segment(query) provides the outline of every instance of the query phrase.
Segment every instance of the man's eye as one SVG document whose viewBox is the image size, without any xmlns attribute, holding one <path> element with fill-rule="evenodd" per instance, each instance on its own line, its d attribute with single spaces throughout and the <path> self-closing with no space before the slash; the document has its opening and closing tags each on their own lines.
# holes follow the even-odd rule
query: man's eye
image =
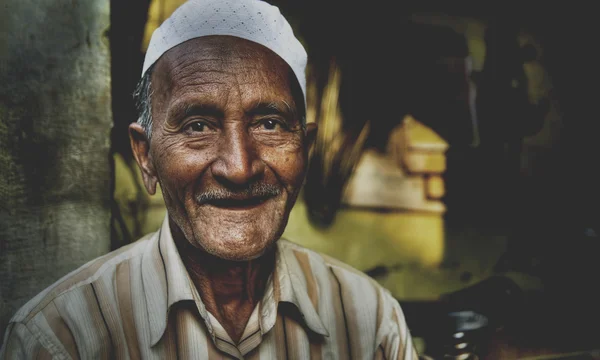
<svg viewBox="0 0 600 360">
<path fill-rule="evenodd" d="M 189 127 L 190 130 L 196 132 L 202 132 L 206 130 L 206 125 L 205 123 L 196 121 L 190 124 Z"/>
<path fill-rule="evenodd" d="M 281 123 L 279 121 L 271 119 L 266 119 L 261 121 L 261 125 L 264 129 L 269 130 L 274 130 L 278 127 L 282 127 Z"/>
</svg>

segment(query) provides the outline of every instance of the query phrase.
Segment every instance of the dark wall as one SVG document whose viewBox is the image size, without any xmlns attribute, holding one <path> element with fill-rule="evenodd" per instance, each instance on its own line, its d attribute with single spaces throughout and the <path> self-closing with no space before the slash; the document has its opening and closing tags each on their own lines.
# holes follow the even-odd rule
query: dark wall
<svg viewBox="0 0 600 360">
<path fill-rule="evenodd" d="M 110 240 L 110 183 L 112 178 L 109 155 L 111 118 L 110 71 L 108 43 L 105 32 L 109 24 L 109 0 L 80 2 L 67 0 L 8 0 L 2 2 L 0 13 L 0 339 L 13 313 L 28 300 L 68 272 L 109 250 Z"/>
</svg>

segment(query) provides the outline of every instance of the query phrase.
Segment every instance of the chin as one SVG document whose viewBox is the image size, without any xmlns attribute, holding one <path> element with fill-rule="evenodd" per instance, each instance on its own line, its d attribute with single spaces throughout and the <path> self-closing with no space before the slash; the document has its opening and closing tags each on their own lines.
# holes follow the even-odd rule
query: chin
<svg viewBox="0 0 600 360">
<path fill-rule="evenodd" d="M 214 256 L 225 260 L 236 261 L 246 261 L 253 260 L 260 257 L 272 247 L 280 237 L 281 232 L 277 231 L 272 232 L 236 231 L 236 229 L 229 228 L 224 231 L 214 232 L 210 234 L 199 234 L 200 238 L 195 240 L 197 244 L 208 253 Z"/>
<path fill-rule="evenodd" d="M 273 199 L 255 208 L 247 210 L 235 210 L 220 208 L 212 206 L 201 206 L 194 216 L 195 221 L 191 224 L 193 228 L 193 241 L 197 247 L 218 258 L 235 261 L 246 261 L 258 258 L 270 249 L 280 237 L 287 223 L 289 213 L 286 209 L 285 202 L 278 199 Z"/>
</svg>

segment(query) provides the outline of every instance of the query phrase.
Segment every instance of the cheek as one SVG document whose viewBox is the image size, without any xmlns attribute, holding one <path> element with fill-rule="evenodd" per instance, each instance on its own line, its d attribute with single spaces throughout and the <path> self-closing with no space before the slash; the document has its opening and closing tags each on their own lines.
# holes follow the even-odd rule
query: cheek
<svg viewBox="0 0 600 360">
<path fill-rule="evenodd" d="M 204 151 L 192 150 L 185 146 L 174 146 L 157 151 L 158 161 L 157 171 L 161 182 L 174 185 L 178 188 L 184 188 L 190 183 L 194 182 L 198 177 L 207 167 L 210 162 L 211 157 L 210 152 Z"/>
<path fill-rule="evenodd" d="M 262 157 L 265 162 L 282 180 L 286 187 L 292 187 L 296 188 L 300 186 L 302 182 L 306 163 L 306 159 L 302 148 L 299 147 L 293 150 L 287 149 L 269 149 L 262 152 Z"/>
</svg>

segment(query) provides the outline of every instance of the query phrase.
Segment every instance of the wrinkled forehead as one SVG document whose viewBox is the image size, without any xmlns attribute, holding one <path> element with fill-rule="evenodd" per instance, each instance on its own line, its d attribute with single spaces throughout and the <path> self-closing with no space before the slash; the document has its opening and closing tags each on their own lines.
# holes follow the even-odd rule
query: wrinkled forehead
<svg viewBox="0 0 600 360">
<path fill-rule="evenodd" d="M 201 107 L 206 111 L 212 111 L 226 117 L 248 114 L 275 108 L 297 120 L 304 126 L 305 117 L 303 94 L 294 74 L 288 64 L 271 50 L 259 44 L 243 39 L 220 35 L 194 39 L 172 48 L 156 63 L 152 73 L 152 111 L 156 121 L 161 124 L 180 119 L 182 114 Z"/>
<path fill-rule="evenodd" d="M 168 51 L 158 60 L 153 71 L 152 79 L 154 90 L 158 90 L 163 93 L 180 92 L 182 86 L 188 90 L 194 87 L 206 87 L 211 84 L 221 84 L 233 81 L 242 85 L 255 85 L 258 94 L 275 87 L 284 96 L 293 94 L 294 75 L 288 64 L 270 49 L 251 41 L 230 36 L 217 35 L 192 39 L 176 46 Z"/>
<path fill-rule="evenodd" d="M 243 65 L 248 68 L 255 68 L 263 70 L 269 69 L 287 76 L 291 70 L 285 61 L 269 49 L 257 43 L 247 40 L 230 36 L 217 35 L 192 39 L 180 44 L 169 50 L 160 58 L 156 65 L 156 70 L 161 71 L 172 72 L 184 69 L 185 66 L 191 66 L 195 64 L 199 66 L 203 64 L 210 65 Z"/>
</svg>

